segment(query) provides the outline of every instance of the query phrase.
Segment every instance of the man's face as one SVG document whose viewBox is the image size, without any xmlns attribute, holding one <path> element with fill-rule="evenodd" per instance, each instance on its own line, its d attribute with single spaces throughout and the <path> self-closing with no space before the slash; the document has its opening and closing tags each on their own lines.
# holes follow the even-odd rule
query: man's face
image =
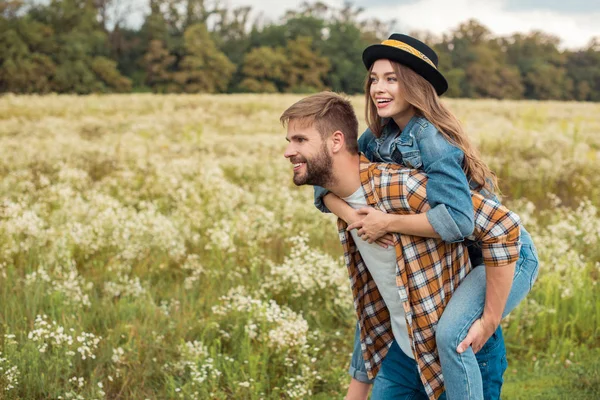
<svg viewBox="0 0 600 400">
<path fill-rule="evenodd" d="M 329 153 L 326 141 L 322 140 L 321 136 L 317 129 L 313 126 L 304 126 L 296 121 L 290 121 L 288 125 L 288 132 L 286 138 L 289 143 L 284 154 L 290 161 L 293 165 L 293 181 L 298 186 L 307 184 L 312 185 L 316 185 L 324 187 L 332 181 L 332 169 L 333 161 Z"/>
</svg>

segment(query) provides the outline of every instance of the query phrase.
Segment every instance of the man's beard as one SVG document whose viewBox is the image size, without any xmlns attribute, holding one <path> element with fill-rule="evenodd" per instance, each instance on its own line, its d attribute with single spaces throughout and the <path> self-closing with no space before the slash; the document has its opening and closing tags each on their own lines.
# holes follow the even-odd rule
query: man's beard
<svg viewBox="0 0 600 400">
<path fill-rule="evenodd" d="M 328 153 L 326 144 L 324 143 L 319 154 L 311 159 L 308 160 L 304 158 L 300 161 L 306 163 L 306 173 L 302 175 L 298 174 L 294 174 L 293 181 L 298 186 L 309 184 L 324 187 L 330 184 L 334 181 L 332 168 L 333 166 L 333 161 L 331 157 Z"/>
</svg>

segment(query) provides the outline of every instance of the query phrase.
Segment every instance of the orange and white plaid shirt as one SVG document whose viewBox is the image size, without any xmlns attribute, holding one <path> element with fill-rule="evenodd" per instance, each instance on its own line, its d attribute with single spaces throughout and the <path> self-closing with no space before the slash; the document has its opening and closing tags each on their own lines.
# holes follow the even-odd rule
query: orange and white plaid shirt
<svg viewBox="0 0 600 400">
<path fill-rule="evenodd" d="M 436 399 L 444 390 L 443 378 L 435 341 L 436 326 L 452 294 L 471 269 L 467 248 L 461 243 L 448 243 L 438 239 L 399 234 L 394 234 L 397 263 L 396 280 L 397 289 L 404 308 L 410 341 L 424 387 L 430 399 Z M 347 224 L 339 218 L 338 227 L 354 298 L 354 303 L 361 331 L 361 344 L 368 376 L 372 379 L 377 373 L 394 339 L 388 309 L 351 236 L 346 230 Z M 405 214 L 423 213 L 430 209 L 426 196 L 427 176 L 420 171 L 389 163 L 371 163 L 361 154 L 360 174 L 362 186 L 366 193 L 368 205 L 386 213 Z M 482 242 L 482 251 L 485 265 L 501 267 L 518 260 L 520 248 L 520 218 L 503 206 L 472 191 L 475 227 L 473 233 L 468 239 Z"/>
</svg>

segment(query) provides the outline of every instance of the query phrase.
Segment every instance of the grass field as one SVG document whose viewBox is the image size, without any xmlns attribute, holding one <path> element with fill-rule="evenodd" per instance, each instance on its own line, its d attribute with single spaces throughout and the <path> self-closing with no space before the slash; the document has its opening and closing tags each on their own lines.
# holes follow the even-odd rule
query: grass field
<svg viewBox="0 0 600 400">
<path fill-rule="evenodd" d="M 0 399 L 342 399 L 347 382 L 354 324 L 351 295 L 333 217 L 319 213 L 312 205 L 312 188 L 293 186 L 291 166 L 284 158 L 285 132 L 277 120 L 282 111 L 301 96 L 283 95 L 179 96 L 125 95 L 121 96 L 0 97 L 0 193 Z M 509 358 L 503 399 L 595 399 L 600 397 L 600 104 L 580 103 L 447 100 L 493 169 L 499 174 L 505 203 L 519 214 L 536 242 L 541 258 L 540 276 L 532 293 L 503 323 Z M 362 97 L 352 98 L 360 116 L 363 112 Z"/>
</svg>

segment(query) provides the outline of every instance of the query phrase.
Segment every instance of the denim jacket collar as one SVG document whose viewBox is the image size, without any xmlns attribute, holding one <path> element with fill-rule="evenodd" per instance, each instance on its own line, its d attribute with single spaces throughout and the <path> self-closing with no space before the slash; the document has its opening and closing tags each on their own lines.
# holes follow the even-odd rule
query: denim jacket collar
<svg viewBox="0 0 600 400">
<path fill-rule="evenodd" d="M 409 121 L 405 127 L 401 132 L 399 138 L 399 142 L 404 145 L 411 145 L 414 137 L 414 135 L 411 131 L 416 122 L 419 117 L 415 114 Z M 388 135 L 396 135 L 400 130 L 398 126 L 392 118 L 384 119 L 385 126 L 380 137 L 375 140 L 380 144 L 384 142 Z"/>
</svg>

